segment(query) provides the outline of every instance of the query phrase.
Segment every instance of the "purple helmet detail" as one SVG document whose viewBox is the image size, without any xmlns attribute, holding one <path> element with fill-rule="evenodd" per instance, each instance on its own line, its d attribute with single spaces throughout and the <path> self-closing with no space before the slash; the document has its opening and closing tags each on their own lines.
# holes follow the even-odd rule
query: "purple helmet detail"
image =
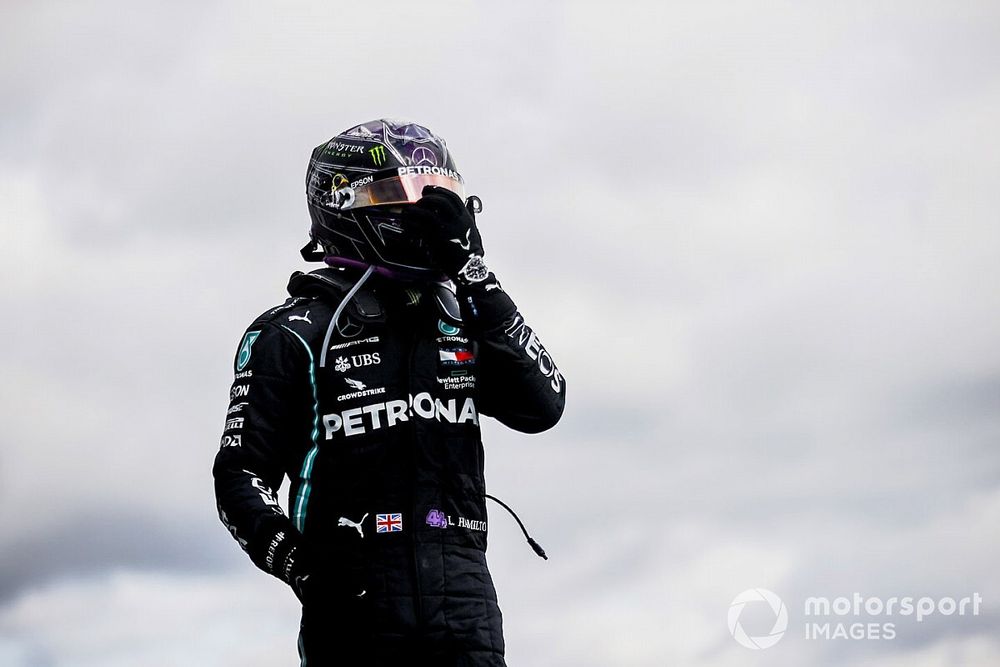
<svg viewBox="0 0 1000 667">
<path fill-rule="evenodd" d="M 429 278 L 438 282 L 447 280 L 447 276 L 443 274 L 433 275 L 428 276 L 426 272 L 413 273 L 401 270 L 396 270 L 385 267 L 374 265 L 376 274 L 393 280 L 404 281 L 426 280 Z M 362 261 L 333 255 L 323 257 L 324 262 L 331 267 L 337 267 L 352 268 L 362 270 L 367 269 L 370 265 Z"/>
</svg>

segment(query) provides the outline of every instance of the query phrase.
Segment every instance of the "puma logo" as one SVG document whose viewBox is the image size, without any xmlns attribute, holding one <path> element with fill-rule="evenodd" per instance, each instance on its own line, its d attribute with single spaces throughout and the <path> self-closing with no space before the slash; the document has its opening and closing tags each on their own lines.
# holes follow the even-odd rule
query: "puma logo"
<svg viewBox="0 0 1000 667">
<path fill-rule="evenodd" d="M 340 517 L 338 521 L 338 527 L 344 526 L 348 527 L 352 527 L 356 529 L 363 540 L 364 536 L 362 525 L 364 521 L 367 517 L 369 513 L 366 513 L 357 523 L 345 517 Z"/>
<path fill-rule="evenodd" d="M 450 239 L 450 241 L 459 245 L 463 250 L 468 251 L 470 248 L 470 240 L 471 228 L 467 230 L 464 244 L 458 239 Z"/>
<path fill-rule="evenodd" d="M 288 317 L 288 321 L 303 321 L 309 324 L 313 324 L 309 318 L 309 313 L 311 312 L 307 310 L 306 314 L 303 316 L 292 315 Z"/>
</svg>

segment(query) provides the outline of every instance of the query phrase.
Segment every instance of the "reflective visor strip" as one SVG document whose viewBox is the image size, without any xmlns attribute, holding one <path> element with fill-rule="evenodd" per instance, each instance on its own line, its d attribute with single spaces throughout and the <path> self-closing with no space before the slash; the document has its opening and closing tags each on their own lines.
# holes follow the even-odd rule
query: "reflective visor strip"
<svg viewBox="0 0 1000 667">
<path fill-rule="evenodd" d="M 430 185 L 441 187 L 457 194 L 460 198 L 465 199 L 464 185 L 460 182 L 446 175 L 426 173 L 428 174 L 410 174 L 380 179 L 358 187 L 355 191 L 355 201 L 350 208 L 358 208 L 371 206 L 410 203 L 418 201 L 422 196 L 423 187 Z"/>
<path fill-rule="evenodd" d="M 315 361 L 310 347 L 300 335 L 285 325 L 280 326 L 295 336 L 306 349 L 310 361 L 309 376 L 313 400 L 314 421 L 311 435 L 312 447 L 306 456 L 300 474 L 301 483 L 293 507 L 293 523 L 300 532 L 304 532 L 304 526 L 308 502 L 311 489 L 311 484 L 310 480 L 315 460 L 318 453 L 319 419 L 319 406 L 315 372 Z"/>
</svg>

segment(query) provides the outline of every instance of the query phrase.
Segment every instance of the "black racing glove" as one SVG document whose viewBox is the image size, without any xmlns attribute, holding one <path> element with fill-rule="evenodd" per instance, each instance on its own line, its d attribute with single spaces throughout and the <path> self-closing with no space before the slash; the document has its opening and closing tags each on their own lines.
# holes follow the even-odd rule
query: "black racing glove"
<svg viewBox="0 0 1000 667">
<path fill-rule="evenodd" d="M 263 529 L 264 536 L 245 547 L 254 563 L 269 573 L 295 587 L 295 579 L 313 570 L 313 560 L 301 536 L 286 518 L 280 517 L 269 522 L 270 531 Z"/>
<path fill-rule="evenodd" d="M 432 258 L 437 265 L 446 275 L 457 283 L 467 285 L 484 281 L 492 275 L 483 260 L 484 251 L 481 237 L 475 221 L 471 203 L 467 206 L 458 195 L 447 189 L 435 186 L 425 186 L 420 200 L 405 209 L 403 215 L 404 223 L 412 226 L 420 231 L 428 241 Z"/>
</svg>

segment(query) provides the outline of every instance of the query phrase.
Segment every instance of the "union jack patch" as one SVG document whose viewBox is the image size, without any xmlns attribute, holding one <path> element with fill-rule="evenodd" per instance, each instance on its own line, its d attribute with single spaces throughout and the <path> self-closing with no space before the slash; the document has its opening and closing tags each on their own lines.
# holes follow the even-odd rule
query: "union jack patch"
<svg viewBox="0 0 1000 667">
<path fill-rule="evenodd" d="M 402 513 L 386 513 L 384 514 L 376 514 L 376 533 L 402 532 Z"/>
</svg>

